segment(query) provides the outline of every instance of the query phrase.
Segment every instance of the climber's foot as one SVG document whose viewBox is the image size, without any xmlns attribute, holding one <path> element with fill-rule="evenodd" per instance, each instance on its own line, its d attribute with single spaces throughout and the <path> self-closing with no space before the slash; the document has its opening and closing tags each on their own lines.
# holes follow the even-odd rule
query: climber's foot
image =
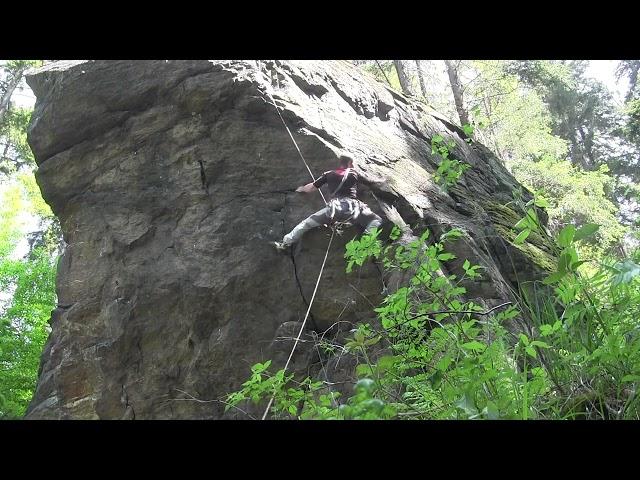
<svg viewBox="0 0 640 480">
<path fill-rule="evenodd" d="M 279 253 L 288 253 L 290 250 L 290 246 L 282 242 L 274 241 L 276 242 L 271 242 Z"/>
</svg>

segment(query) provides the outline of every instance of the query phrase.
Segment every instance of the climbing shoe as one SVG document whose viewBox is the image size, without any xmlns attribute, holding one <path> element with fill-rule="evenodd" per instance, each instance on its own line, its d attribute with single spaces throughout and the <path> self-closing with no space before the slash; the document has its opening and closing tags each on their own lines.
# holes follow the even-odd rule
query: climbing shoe
<svg viewBox="0 0 640 480">
<path fill-rule="evenodd" d="M 274 241 L 272 243 L 276 249 L 279 253 L 288 253 L 290 250 L 290 246 L 282 242 Z"/>
</svg>

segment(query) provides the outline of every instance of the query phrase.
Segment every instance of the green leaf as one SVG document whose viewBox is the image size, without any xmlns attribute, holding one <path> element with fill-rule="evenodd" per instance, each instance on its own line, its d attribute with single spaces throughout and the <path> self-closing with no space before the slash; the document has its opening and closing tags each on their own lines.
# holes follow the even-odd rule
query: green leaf
<svg viewBox="0 0 640 480">
<path fill-rule="evenodd" d="M 365 341 L 364 344 L 366 346 L 371 346 L 378 343 L 381 339 L 383 337 L 379 336 L 375 336 L 377 337 L 374 337 Z"/>
<path fill-rule="evenodd" d="M 538 218 L 537 214 L 535 210 L 531 208 L 528 208 L 526 212 L 526 216 L 531 221 L 531 225 L 533 229 L 534 228 L 537 227 L 538 223 Z"/>
<path fill-rule="evenodd" d="M 570 246 L 565 248 L 562 252 L 562 253 L 566 253 L 569 257 L 569 258 L 567 262 L 567 267 L 568 269 L 570 264 L 578 261 L 578 255 L 576 249 L 572 246 Z"/>
<path fill-rule="evenodd" d="M 559 232 L 557 242 L 559 246 L 563 248 L 569 246 L 573 240 L 576 233 L 575 225 L 568 225 Z"/>
<path fill-rule="evenodd" d="M 473 341 L 462 344 L 462 348 L 473 351 L 482 352 L 487 348 L 485 344 L 482 343 L 475 340 L 473 340 Z"/>
<path fill-rule="evenodd" d="M 505 320 L 509 319 L 514 318 L 520 314 L 519 310 L 513 306 L 509 306 L 505 311 L 499 313 L 496 316 L 497 319 Z"/>
<path fill-rule="evenodd" d="M 564 253 L 562 254 L 561 254 L 558 260 L 557 269 L 559 273 L 566 273 L 570 270 L 568 268 L 571 263 L 571 255 L 568 253 Z"/>
<path fill-rule="evenodd" d="M 553 326 L 549 324 L 544 324 L 540 326 L 540 334 L 543 336 L 547 336 L 553 333 Z"/>
<path fill-rule="evenodd" d="M 258 363 L 254 365 L 251 367 L 251 371 L 256 374 L 262 373 L 263 372 L 268 369 L 271 364 L 271 360 L 269 360 L 263 364 L 262 363 Z"/>
<path fill-rule="evenodd" d="M 640 381 L 640 375 L 625 375 L 621 380 L 622 383 L 633 382 Z"/>
<path fill-rule="evenodd" d="M 529 223 L 529 219 L 526 217 L 525 217 L 521 219 L 514 225 L 515 230 L 516 229 L 521 230 L 528 227 Z"/>
<path fill-rule="evenodd" d="M 379 372 L 383 372 L 391 368 L 395 363 L 399 361 L 400 357 L 387 355 L 379 358 L 377 362 L 377 369 Z"/>
<path fill-rule="evenodd" d="M 365 408 L 366 410 L 370 410 L 378 414 L 381 412 L 385 405 L 383 401 L 379 399 L 375 398 L 372 398 L 362 402 L 361 406 Z"/>
<path fill-rule="evenodd" d="M 548 201 L 545 198 L 541 197 L 537 197 L 535 200 L 535 205 L 541 208 L 548 208 L 550 205 Z"/>
<path fill-rule="evenodd" d="M 428 378 L 429 383 L 431 384 L 432 388 L 437 389 L 441 385 L 442 379 L 443 378 L 442 371 L 438 370 L 436 370 L 434 374 L 429 377 Z"/>
<path fill-rule="evenodd" d="M 460 229 L 456 228 L 454 228 L 445 233 L 440 236 L 440 241 L 443 242 L 448 239 L 452 239 L 454 240 L 460 238 L 463 234 L 463 233 Z"/>
<path fill-rule="evenodd" d="M 483 411 L 483 412 L 489 420 L 495 420 L 499 419 L 499 411 L 495 403 L 491 401 L 487 401 L 487 405 Z"/>
<path fill-rule="evenodd" d="M 465 393 L 462 398 L 457 401 L 455 405 L 462 410 L 469 416 L 478 414 L 478 411 L 472 399 Z"/>
<path fill-rule="evenodd" d="M 523 243 L 530 234 L 531 230 L 527 228 L 515 237 L 514 242 L 517 245 Z"/>
<path fill-rule="evenodd" d="M 554 273 L 553 273 L 543 280 L 542 284 L 549 285 L 555 283 L 561 280 L 566 274 L 566 272 L 556 272 Z"/>
<path fill-rule="evenodd" d="M 356 368 L 356 375 L 359 377 L 365 377 L 372 376 L 373 374 L 371 367 L 367 364 L 358 364 Z"/>
<path fill-rule="evenodd" d="M 631 282 L 635 277 L 640 276 L 640 265 L 639 265 L 628 259 L 623 262 L 620 262 L 615 265 L 615 269 L 618 273 L 611 278 L 611 282 L 614 286 L 622 284 L 627 284 Z"/>
<path fill-rule="evenodd" d="M 532 346 L 526 346 L 525 349 L 526 353 L 530 355 L 531 357 L 536 358 L 537 358 L 537 354 L 535 350 Z"/>
<path fill-rule="evenodd" d="M 452 358 L 448 355 L 441 358 L 436 365 L 436 368 L 441 371 L 446 371 L 449 366 L 452 362 Z"/>
<path fill-rule="evenodd" d="M 365 392 L 370 395 L 373 391 L 375 386 L 375 382 L 372 379 L 366 378 L 359 380 L 354 387 L 354 389 L 356 393 L 360 393 Z"/>
<path fill-rule="evenodd" d="M 594 234 L 598 230 L 600 226 L 597 224 L 589 223 L 584 225 L 584 226 L 577 230 L 574 237 L 574 241 L 578 241 L 588 237 Z"/>
</svg>

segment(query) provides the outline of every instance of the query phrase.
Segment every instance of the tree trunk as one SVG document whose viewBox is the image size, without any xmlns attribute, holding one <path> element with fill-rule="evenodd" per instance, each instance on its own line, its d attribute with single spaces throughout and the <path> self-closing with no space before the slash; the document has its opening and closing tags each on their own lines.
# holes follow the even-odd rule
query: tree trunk
<svg viewBox="0 0 640 480">
<path fill-rule="evenodd" d="M 9 165 L 9 161 L 7 160 L 11 160 L 7 156 L 10 145 L 8 141 L 4 146 L 3 154 L 0 158 L 0 173 L 4 174 L 6 175 L 10 173 Z"/>
<path fill-rule="evenodd" d="M 593 142 L 594 132 L 590 130 L 585 131 L 582 126 L 578 126 L 578 131 L 581 140 L 580 143 L 582 147 L 580 150 L 581 160 L 582 166 L 584 170 L 594 170 L 596 166 L 595 156 L 593 150 Z"/>
<path fill-rule="evenodd" d="M 25 68 L 23 68 L 18 70 L 14 73 L 13 78 L 7 82 L 7 86 L 6 90 L 2 93 L 2 97 L 0 99 L 0 125 L 3 121 L 10 105 L 10 101 L 13 93 L 19 84 L 22 78 Z"/>
<path fill-rule="evenodd" d="M 410 82 L 405 68 L 401 60 L 393 60 L 399 79 L 403 92 L 408 95 L 413 95 L 411 88 Z"/>
<path fill-rule="evenodd" d="M 629 102 L 633 96 L 634 91 L 637 83 L 638 75 L 640 68 L 640 61 L 634 61 L 630 70 L 629 79 L 629 89 L 624 102 Z"/>
<path fill-rule="evenodd" d="M 378 68 L 383 75 L 389 86 L 393 88 L 393 86 L 388 77 L 385 71 L 382 66 L 378 60 L 374 60 Z"/>
<path fill-rule="evenodd" d="M 427 98 L 427 93 L 425 85 L 423 73 L 421 67 L 420 60 L 415 60 L 416 65 L 417 69 L 417 73 L 419 81 L 421 92 L 423 97 Z"/>
<path fill-rule="evenodd" d="M 461 124 L 461 125 L 470 124 L 468 113 L 464 107 L 463 94 L 460 82 L 456 68 L 450 60 L 444 60 L 449 78 L 456 108 Z"/>
</svg>

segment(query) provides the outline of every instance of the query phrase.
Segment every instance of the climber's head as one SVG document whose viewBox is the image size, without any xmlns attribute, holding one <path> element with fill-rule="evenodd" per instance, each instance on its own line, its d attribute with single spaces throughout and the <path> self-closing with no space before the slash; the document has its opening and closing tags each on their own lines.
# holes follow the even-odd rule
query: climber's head
<svg viewBox="0 0 640 480">
<path fill-rule="evenodd" d="M 343 154 L 339 156 L 339 166 L 342 168 L 353 168 L 353 159 L 350 155 Z"/>
</svg>

